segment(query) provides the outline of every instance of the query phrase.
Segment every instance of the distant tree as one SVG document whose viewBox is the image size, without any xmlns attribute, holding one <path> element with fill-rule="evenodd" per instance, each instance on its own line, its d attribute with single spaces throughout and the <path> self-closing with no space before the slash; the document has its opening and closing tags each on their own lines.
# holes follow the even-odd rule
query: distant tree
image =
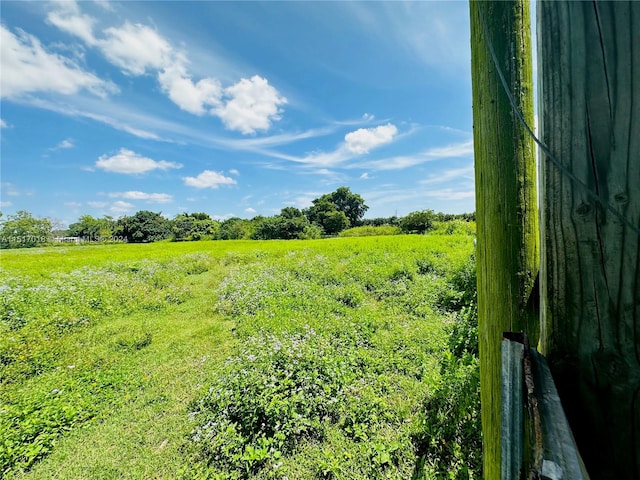
<svg viewBox="0 0 640 480">
<path fill-rule="evenodd" d="M 132 216 L 126 216 L 121 218 L 117 221 L 121 234 L 126 238 L 128 242 L 137 243 L 141 243 L 152 242 L 165 239 L 170 238 L 171 234 L 171 222 L 159 213 L 144 210 L 138 212 Z"/>
<path fill-rule="evenodd" d="M 102 218 L 95 218 L 90 215 L 84 215 L 79 218 L 77 222 L 69 225 L 67 233 L 69 236 L 82 238 L 83 240 L 92 241 L 103 241 L 108 240 L 113 237 L 114 233 L 115 223 L 114 219 L 110 216 L 105 216 Z"/>
<path fill-rule="evenodd" d="M 338 234 L 340 232 L 348 228 L 351 224 L 348 218 L 344 212 L 340 211 L 330 211 L 325 214 L 323 221 L 323 227 L 326 233 L 330 235 Z"/>
<path fill-rule="evenodd" d="M 271 239 L 290 239 L 313 238 L 319 235 L 319 229 L 313 229 L 307 217 L 299 209 L 292 207 L 287 207 L 282 210 L 280 215 L 264 218 L 257 222 L 252 238 L 264 240 Z"/>
<path fill-rule="evenodd" d="M 400 219 L 400 226 L 404 233 L 424 233 L 433 228 L 436 215 L 432 210 L 413 211 Z"/>
<path fill-rule="evenodd" d="M 386 225 L 395 226 L 399 226 L 400 219 L 396 216 L 389 217 L 380 217 L 368 219 L 362 219 L 359 223 L 363 226 L 382 226 Z"/>
<path fill-rule="evenodd" d="M 349 188 L 344 186 L 331 193 L 324 195 L 313 201 L 314 206 L 326 202 L 332 203 L 337 211 L 343 212 L 349 222 L 348 226 L 358 226 L 365 213 L 369 208 L 365 203 L 363 198 L 358 194 L 352 193 Z M 310 219 L 312 222 L 317 220 Z"/>
<path fill-rule="evenodd" d="M 172 221 L 172 231 L 173 239 L 177 241 L 210 239 L 214 238 L 221 224 L 214 220 L 206 213 L 196 213 L 190 214 L 184 213 L 176 216 Z"/>
<path fill-rule="evenodd" d="M 313 205 L 304 212 L 311 223 L 312 222 L 321 227 L 327 235 L 334 235 L 350 226 L 350 221 L 344 212 L 338 210 L 335 204 L 330 201 L 326 195 L 313 201 Z"/>
<path fill-rule="evenodd" d="M 232 217 L 222 222 L 215 236 L 216 239 L 225 240 L 250 239 L 252 235 L 255 225 L 252 221 L 236 217 Z"/>
<path fill-rule="evenodd" d="M 0 248 L 20 248 L 40 246 L 49 242 L 52 230 L 52 222 L 48 219 L 42 219 L 34 218 L 30 212 L 23 210 L 19 210 L 16 214 L 8 216 L 0 225 Z"/>
</svg>

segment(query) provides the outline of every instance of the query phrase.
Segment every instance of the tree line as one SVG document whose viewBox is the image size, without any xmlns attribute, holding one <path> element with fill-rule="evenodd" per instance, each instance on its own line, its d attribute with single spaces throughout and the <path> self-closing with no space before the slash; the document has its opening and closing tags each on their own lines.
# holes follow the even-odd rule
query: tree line
<svg viewBox="0 0 640 480">
<path fill-rule="evenodd" d="M 58 237 L 70 237 L 85 242 L 114 242 L 145 243 L 163 240 L 184 241 L 250 239 L 262 240 L 275 239 L 313 239 L 337 235 L 352 227 L 370 226 L 375 227 L 386 225 L 398 227 L 402 233 L 425 233 L 434 227 L 435 223 L 456 220 L 475 221 L 475 213 L 459 215 L 436 213 L 431 210 L 414 211 L 403 217 L 398 216 L 363 219 L 368 207 L 362 197 L 347 187 L 340 188 L 313 200 L 311 207 L 304 209 L 285 207 L 275 216 L 256 216 L 249 220 L 235 217 L 219 222 L 206 213 L 180 213 L 170 220 L 157 212 L 142 210 L 130 216 L 123 216 L 117 219 L 110 216 L 96 218 L 90 215 L 83 215 L 65 230 L 55 232 Z M 54 239 L 53 221 L 46 219 L 40 219 L 23 210 L 0 221 L 0 248 L 19 248 L 39 246 L 51 243 Z"/>
</svg>

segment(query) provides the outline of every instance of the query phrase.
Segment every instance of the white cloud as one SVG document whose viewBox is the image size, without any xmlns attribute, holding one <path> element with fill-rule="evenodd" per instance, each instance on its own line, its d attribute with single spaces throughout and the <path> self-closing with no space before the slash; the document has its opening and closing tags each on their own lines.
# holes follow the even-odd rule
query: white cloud
<svg viewBox="0 0 640 480">
<path fill-rule="evenodd" d="M 0 201 L 0 208 L 4 208 L 12 206 L 14 204 L 10 201 Z"/>
<path fill-rule="evenodd" d="M 97 201 L 91 201 L 87 202 L 90 207 L 95 208 L 105 208 L 108 204 L 107 202 Z"/>
<path fill-rule="evenodd" d="M 255 208 L 249 207 L 245 209 L 245 212 L 250 214 L 254 214 L 257 213 L 257 210 L 253 209 Z"/>
<path fill-rule="evenodd" d="M 0 128 L 9 128 L 9 126 L 5 120 L 4 119 L 0 119 Z"/>
<path fill-rule="evenodd" d="M 129 174 L 142 174 L 156 169 L 165 170 L 182 168 L 181 164 L 162 160 L 157 161 L 143 156 L 125 148 L 121 148 L 118 154 L 111 156 L 103 155 L 97 160 L 95 166 L 109 172 Z"/>
<path fill-rule="evenodd" d="M 213 219 L 221 222 L 231 218 L 233 218 L 237 216 L 233 213 L 226 213 L 228 214 L 220 215 L 214 215 L 216 214 L 211 215 L 212 220 Z"/>
<path fill-rule="evenodd" d="M 359 178 L 362 179 L 370 179 L 369 173 L 365 172 L 361 174 Z"/>
<path fill-rule="evenodd" d="M 143 200 L 148 202 L 146 203 L 169 203 L 173 201 L 172 195 L 163 193 L 147 193 L 139 191 L 129 191 L 125 192 L 113 192 L 108 194 L 109 197 L 114 198 L 121 198 L 131 200 Z"/>
<path fill-rule="evenodd" d="M 229 169 L 229 174 L 236 176 L 239 176 L 240 174 L 238 170 L 236 169 L 231 169 L 230 171 Z"/>
<path fill-rule="evenodd" d="M 109 208 L 109 212 L 116 214 L 122 214 L 130 212 L 134 207 L 134 205 L 130 203 L 123 201 L 115 201 L 117 202 L 113 202 Z"/>
<path fill-rule="evenodd" d="M 296 157 L 288 155 L 272 155 L 283 159 L 306 164 L 310 166 L 325 167 L 338 165 L 359 155 L 367 153 L 371 150 L 381 145 L 392 142 L 398 131 L 397 127 L 389 123 L 390 124 L 369 128 L 362 128 L 352 132 L 347 133 L 344 138 L 345 142 L 339 145 L 335 150 L 328 152 L 312 152 L 303 157 Z M 369 166 L 361 163 L 357 166 Z"/>
<path fill-rule="evenodd" d="M 75 146 L 72 139 L 69 138 L 62 141 L 56 145 L 56 146 L 49 149 L 50 151 L 54 151 L 63 149 L 67 149 L 74 148 Z"/>
<path fill-rule="evenodd" d="M 368 153 L 372 149 L 392 141 L 394 136 L 398 133 L 398 129 L 393 124 L 389 124 L 365 129 L 363 128 L 356 130 L 345 135 L 345 140 L 346 148 L 351 152 L 358 154 Z"/>
<path fill-rule="evenodd" d="M 90 45 L 96 44 L 96 40 L 93 34 L 93 27 L 95 19 L 86 14 L 82 14 L 76 2 L 71 0 L 58 0 L 51 3 L 57 8 L 47 14 L 47 22 L 66 32 L 76 36 L 80 38 Z"/>
<path fill-rule="evenodd" d="M 64 202 L 64 205 L 70 208 L 72 208 L 76 209 L 82 206 L 82 203 L 73 201 L 68 201 L 70 202 Z"/>
<path fill-rule="evenodd" d="M 251 79 L 244 78 L 232 86 L 225 88 L 224 92 L 225 96 L 231 98 L 223 105 L 214 109 L 214 113 L 220 118 L 228 129 L 240 131 L 245 134 L 252 134 L 259 130 L 269 130 L 272 121 L 279 120 L 281 111 L 279 106 L 287 103 L 287 99 L 279 94 L 277 90 L 269 84 L 267 80 L 255 74 Z"/>
<path fill-rule="evenodd" d="M 187 70 L 188 61 L 185 55 L 175 50 L 169 42 L 153 29 L 145 25 L 125 23 L 121 28 L 112 27 L 105 30 L 106 39 L 99 42 L 100 48 L 108 59 L 115 65 L 121 68 L 127 73 L 133 75 L 141 75 L 149 71 L 156 71 L 161 88 L 178 107 L 192 114 L 203 115 L 210 109 L 217 107 L 221 104 L 222 86 L 216 78 L 204 78 L 194 82 Z"/>
<path fill-rule="evenodd" d="M 205 170 L 196 177 L 185 177 L 183 178 L 185 185 L 197 188 L 209 188 L 216 189 L 221 185 L 228 185 L 237 184 L 236 180 L 229 177 L 225 177 L 222 172 L 217 172 L 209 170 Z"/>
<path fill-rule="evenodd" d="M 163 90 L 176 105 L 187 112 L 198 115 L 203 115 L 206 111 L 205 107 L 217 107 L 221 104 L 222 88 L 219 81 L 213 78 L 204 78 L 195 83 L 187 73 L 185 67 L 179 62 L 166 67 L 157 76 Z"/>
<path fill-rule="evenodd" d="M 17 36 L 2 25 L 0 29 L 0 55 L 2 75 L 0 77 L 0 89 L 2 96 L 7 98 L 18 97 L 23 94 L 40 91 L 50 92 L 68 95 L 74 94 L 83 89 L 101 97 L 105 97 L 110 93 L 114 93 L 118 91 L 117 87 L 112 83 L 104 81 L 92 74 L 83 70 L 72 60 L 54 53 L 48 53 L 37 38 L 19 29 Z"/>
<path fill-rule="evenodd" d="M 93 32 L 94 18 L 81 13 L 76 1 L 58 1 L 48 16 L 49 23 L 84 40 L 87 45 L 97 47 L 111 63 L 127 74 L 137 76 L 149 73 L 156 74 L 162 91 L 181 109 L 196 115 L 210 114 L 219 117 L 227 128 L 247 134 L 268 130 L 272 122 L 280 119 L 280 106 L 288 102 L 267 80 L 257 75 L 248 79 L 244 78 L 235 84 L 223 89 L 219 80 L 208 76 L 195 82 L 187 68 L 189 62 L 187 56 L 175 48 L 153 28 L 143 24 L 126 22 L 121 27 L 111 27 L 104 29 L 102 38 L 95 37 Z"/>
<path fill-rule="evenodd" d="M 153 29 L 145 25 L 126 22 L 121 28 L 111 27 L 104 31 L 106 38 L 99 41 L 100 48 L 110 62 L 132 75 L 143 75 L 148 69 L 159 70 L 171 64 L 174 59 L 174 51 L 170 44 Z"/>
</svg>

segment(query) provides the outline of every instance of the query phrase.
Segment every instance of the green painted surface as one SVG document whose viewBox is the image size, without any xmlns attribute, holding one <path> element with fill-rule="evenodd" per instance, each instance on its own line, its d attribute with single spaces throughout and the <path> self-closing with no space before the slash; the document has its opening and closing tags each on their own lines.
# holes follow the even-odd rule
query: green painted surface
<svg viewBox="0 0 640 480">
<path fill-rule="evenodd" d="M 528 123 L 533 126 L 533 106 L 529 1 L 484 2 L 470 1 L 474 132 L 476 179 L 478 294 L 482 416 L 484 451 L 484 479 L 500 479 L 501 462 L 500 445 L 501 338 L 504 331 L 526 331 L 533 345 L 537 342 L 538 318 L 528 308 L 539 266 L 538 216 L 536 198 L 536 178 L 534 145 L 515 115 L 498 76 L 486 42 L 482 17 L 486 18 L 486 25 L 500 65 L 519 108 Z"/>
</svg>

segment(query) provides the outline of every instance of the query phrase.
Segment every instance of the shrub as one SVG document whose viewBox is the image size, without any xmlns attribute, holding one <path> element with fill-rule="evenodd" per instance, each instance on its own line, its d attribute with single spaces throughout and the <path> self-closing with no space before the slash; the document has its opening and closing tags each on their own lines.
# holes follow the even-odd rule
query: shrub
<svg viewBox="0 0 640 480">
<path fill-rule="evenodd" d="M 460 219 L 454 219 L 447 221 L 435 222 L 431 234 L 448 235 L 461 235 L 476 236 L 476 223 L 473 221 L 467 221 Z"/>
<path fill-rule="evenodd" d="M 415 437 L 418 451 L 422 453 L 419 463 L 417 478 L 446 478 L 454 480 L 482 479 L 482 442 L 481 435 L 479 359 L 471 355 L 466 355 L 461 361 L 451 355 L 443 363 L 443 369 L 440 386 L 433 397 L 425 405 L 424 409 L 426 413 L 422 418 L 421 433 Z"/>
<path fill-rule="evenodd" d="M 435 218 L 435 213 L 431 210 L 425 210 L 421 211 L 412 212 L 400 219 L 400 226 L 403 232 L 408 233 L 417 233 L 419 234 L 424 233 L 432 229 Z"/>
<path fill-rule="evenodd" d="M 198 448 L 198 456 L 214 467 L 234 473 L 245 478 L 268 465 L 277 470 L 277 462 L 284 453 L 290 453 L 299 438 L 322 438 L 327 423 L 337 420 L 345 384 L 350 380 L 349 361 L 333 348 L 327 338 L 316 334 L 314 330 L 308 328 L 305 334 L 282 335 L 278 336 L 269 334 L 257 336 L 246 341 L 241 352 L 228 361 L 223 371 L 204 396 L 191 405 L 192 415 L 198 425 L 191 437 Z"/>
<path fill-rule="evenodd" d="M 365 226 L 350 228 L 342 231 L 339 235 L 341 237 L 357 237 L 372 236 L 395 235 L 401 234 L 402 230 L 398 226 L 384 225 L 379 226 Z"/>
</svg>

